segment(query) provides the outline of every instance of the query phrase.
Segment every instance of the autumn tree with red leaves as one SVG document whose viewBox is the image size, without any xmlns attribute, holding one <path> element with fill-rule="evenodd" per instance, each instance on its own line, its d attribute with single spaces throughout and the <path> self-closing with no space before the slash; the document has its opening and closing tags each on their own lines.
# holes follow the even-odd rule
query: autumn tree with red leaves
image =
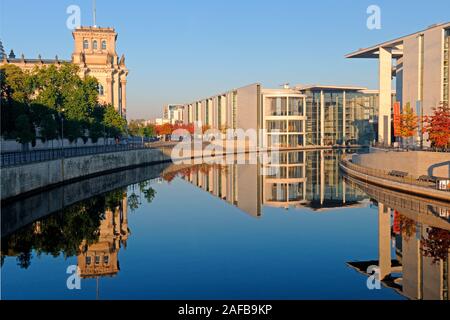
<svg viewBox="0 0 450 320">
<path fill-rule="evenodd" d="M 432 143 L 432 147 L 441 148 L 445 149 L 450 147 L 450 106 L 446 103 L 441 103 L 439 107 L 433 109 L 433 115 L 425 117 L 424 124 L 424 131 L 429 134 L 429 139 Z"/>
</svg>

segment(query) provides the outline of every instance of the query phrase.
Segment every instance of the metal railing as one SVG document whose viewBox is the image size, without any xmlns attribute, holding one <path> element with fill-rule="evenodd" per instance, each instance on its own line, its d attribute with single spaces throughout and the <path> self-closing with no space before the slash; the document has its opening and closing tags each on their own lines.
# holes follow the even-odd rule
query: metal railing
<svg viewBox="0 0 450 320">
<path fill-rule="evenodd" d="M 52 149 L 38 150 L 19 152 L 11 152 L 1 153 L 1 167 L 7 167 L 27 164 L 48 161 L 60 159 L 84 156 L 105 153 L 119 152 L 153 148 L 155 147 L 148 144 L 142 144 L 132 143 L 130 144 L 121 144 L 97 146 L 81 147 L 73 147 L 61 149 Z"/>
<path fill-rule="evenodd" d="M 341 164 L 346 167 L 352 170 L 365 175 L 384 179 L 390 181 L 395 182 L 422 187 L 438 190 L 445 191 L 450 191 L 450 189 L 443 190 L 438 188 L 438 182 L 432 182 L 422 181 L 417 177 L 410 175 L 403 177 L 394 176 L 389 174 L 390 171 L 386 171 L 384 170 L 365 167 L 355 164 L 348 159 L 341 159 Z"/>
</svg>

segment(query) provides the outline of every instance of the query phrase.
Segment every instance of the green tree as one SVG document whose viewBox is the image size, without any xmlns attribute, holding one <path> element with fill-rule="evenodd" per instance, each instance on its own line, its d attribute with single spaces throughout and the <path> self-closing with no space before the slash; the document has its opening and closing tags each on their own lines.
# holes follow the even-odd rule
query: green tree
<svg viewBox="0 0 450 320">
<path fill-rule="evenodd" d="M 55 115 L 48 113 L 43 116 L 40 122 L 40 136 L 42 141 L 44 142 L 49 140 L 56 139 L 58 136 L 58 126 Z"/>
<path fill-rule="evenodd" d="M 33 92 L 33 82 L 29 73 L 22 71 L 19 67 L 12 65 L 5 65 L 0 68 L 0 77 L 1 93 L 0 97 L 1 113 L 1 135 L 10 138 L 17 138 L 16 135 L 18 131 L 15 126 L 19 116 L 29 114 L 29 105 Z"/>
<path fill-rule="evenodd" d="M 109 105 L 108 104 L 105 108 L 103 123 L 105 126 L 108 137 L 116 137 L 121 135 L 125 133 L 127 124 L 126 120 L 115 110 L 113 106 Z"/>
<path fill-rule="evenodd" d="M 22 114 L 16 119 L 15 124 L 17 140 L 20 143 L 24 145 L 35 140 L 35 133 L 34 128 L 32 124 L 28 115 L 24 114 Z"/>
</svg>

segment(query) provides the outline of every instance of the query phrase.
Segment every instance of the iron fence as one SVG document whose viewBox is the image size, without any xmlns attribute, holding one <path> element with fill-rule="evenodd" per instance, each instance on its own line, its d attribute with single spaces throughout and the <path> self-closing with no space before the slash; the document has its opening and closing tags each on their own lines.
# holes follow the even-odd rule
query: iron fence
<svg viewBox="0 0 450 320">
<path fill-rule="evenodd" d="M 138 144 L 132 143 L 130 144 L 122 144 L 98 146 L 80 147 L 74 147 L 61 149 L 52 149 L 38 150 L 19 152 L 11 152 L 1 153 L 1 167 L 5 167 L 21 165 L 40 162 L 55 160 L 64 158 L 68 158 L 84 156 L 96 154 L 129 151 L 133 150 L 148 149 L 155 148 L 147 144 Z"/>
</svg>

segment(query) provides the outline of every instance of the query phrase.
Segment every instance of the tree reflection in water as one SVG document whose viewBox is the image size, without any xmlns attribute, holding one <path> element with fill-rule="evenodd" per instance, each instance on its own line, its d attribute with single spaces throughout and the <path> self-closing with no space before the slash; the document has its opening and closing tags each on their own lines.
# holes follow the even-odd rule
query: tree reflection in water
<svg viewBox="0 0 450 320">
<path fill-rule="evenodd" d="M 449 231 L 436 228 L 430 228 L 427 232 L 427 237 L 422 237 L 422 251 L 425 256 L 433 259 L 434 264 L 441 262 L 439 261 L 447 262 L 449 256 L 450 244 L 450 233 Z"/>
<path fill-rule="evenodd" d="M 56 257 L 62 256 L 66 258 L 80 255 L 84 248 L 88 247 L 98 242 L 100 234 L 100 228 L 106 212 L 110 211 L 114 212 L 118 208 L 123 211 L 124 200 L 127 196 L 127 188 L 121 188 L 105 194 L 97 196 L 68 207 L 63 210 L 45 218 L 37 221 L 8 236 L 1 239 L 1 265 L 3 265 L 6 256 L 15 256 L 20 267 L 26 269 L 30 267 L 33 254 L 33 251 L 36 256 L 49 255 Z M 145 199 L 150 203 L 154 198 L 156 194 L 155 190 L 150 186 L 150 182 L 143 182 L 138 185 Z M 132 203 L 134 192 L 128 199 L 129 206 L 136 205 Z M 137 204 L 139 207 L 140 203 L 138 200 Z"/>
</svg>

